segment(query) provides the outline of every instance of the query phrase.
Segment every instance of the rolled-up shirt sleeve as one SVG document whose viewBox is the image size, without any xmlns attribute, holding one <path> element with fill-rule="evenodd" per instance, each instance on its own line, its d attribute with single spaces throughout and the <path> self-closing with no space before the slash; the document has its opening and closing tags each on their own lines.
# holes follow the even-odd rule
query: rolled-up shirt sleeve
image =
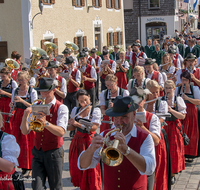
<svg viewBox="0 0 200 190">
<path fill-rule="evenodd" d="M 62 127 L 66 132 L 66 130 L 68 123 L 69 111 L 67 107 L 67 105 L 66 107 L 63 103 L 61 106 L 60 104 L 57 114 L 57 120 L 56 122 L 57 126 L 58 126 Z"/>
<path fill-rule="evenodd" d="M 154 170 L 155 172 L 156 164 L 155 151 L 154 144 L 153 140 L 150 134 L 149 134 L 145 140 L 144 141 L 140 148 L 140 155 L 145 159 L 146 165 L 146 171 L 144 173 L 138 170 L 141 175 L 149 175 L 153 174 Z"/>
<path fill-rule="evenodd" d="M 96 82 L 97 80 L 97 76 L 96 71 L 93 66 L 91 69 L 90 75 L 91 73 L 91 78 L 95 79 Z"/>
<path fill-rule="evenodd" d="M 80 70 L 77 70 L 76 76 L 75 80 L 76 78 L 76 83 L 77 81 L 79 85 L 81 82 L 81 74 Z"/>
</svg>

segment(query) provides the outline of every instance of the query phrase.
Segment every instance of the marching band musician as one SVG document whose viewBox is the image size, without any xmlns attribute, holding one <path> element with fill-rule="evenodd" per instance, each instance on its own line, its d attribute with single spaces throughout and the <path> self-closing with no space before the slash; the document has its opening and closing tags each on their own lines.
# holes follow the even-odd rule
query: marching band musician
<svg viewBox="0 0 200 190">
<path fill-rule="evenodd" d="M 176 68 L 176 70 L 181 69 L 181 64 L 179 59 L 177 58 L 178 59 L 175 58 L 176 52 L 176 50 L 171 47 L 169 47 L 168 52 L 170 56 L 170 57 L 172 60 L 172 62 Z"/>
<path fill-rule="evenodd" d="M 103 52 L 103 56 L 104 60 L 108 60 L 109 61 L 108 65 L 107 63 L 104 63 L 102 62 L 99 68 L 99 74 L 101 82 L 101 91 L 105 90 L 106 88 L 105 83 L 105 79 L 107 74 L 115 74 L 116 70 L 116 62 L 110 59 L 109 56 L 109 51 L 105 50 Z M 107 72 L 107 73 L 104 72 L 108 71 Z"/>
<path fill-rule="evenodd" d="M 0 83 L 0 111 L 3 112 L 9 113 L 10 112 L 10 108 L 9 105 L 11 101 L 12 93 L 12 91 L 13 89 L 18 87 L 17 82 L 13 80 L 10 76 L 9 70 L 6 68 L 2 68 L 0 71 L 1 80 Z M 3 120 L 5 121 L 3 126 L 1 127 L 1 131 L 5 132 L 9 134 L 12 134 L 12 126 L 8 123 L 6 122 L 8 118 L 8 115 L 3 115 Z"/>
<path fill-rule="evenodd" d="M 63 103 L 63 100 L 66 96 L 67 95 L 66 80 L 62 77 L 57 74 L 57 69 L 58 67 L 55 61 L 49 61 L 47 66 L 46 69 L 47 69 L 50 76 L 50 78 L 52 78 L 60 82 L 59 83 L 59 84 L 57 88 L 55 88 L 55 95 L 56 99 L 62 103 Z"/>
<path fill-rule="evenodd" d="M 83 47 L 82 52 L 85 52 L 87 60 L 87 63 L 94 67 L 95 69 L 96 67 L 96 63 L 94 58 L 90 56 L 88 51 L 89 51 L 87 47 Z"/>
<path fill-rule="evenodd" d="M 97 77 L 97 81 L 95 83 L 96 96 L 96 100 L 94 101 L 98 101 L 99 91 L 99 69 L 102 61 L 101 57 L 96 54 L 97 51 L 96 48 L 92 48 L 91 51 L 91 57 L 95 60 L 96 64 L 96 68 L 94 69 L 96 69 Z"/>
<path fill-rule="evenodd" d="M 164 128 L 167 134 L 169 140 L 169 144 L 171 160 L 171 177 L 172 175 L 171 182 L 172 186 L 175 182 L 176 178 L 175 179 L 175 174 L 185 169 L 184 149 L 184 145 L 183 138 L 181 134 L 182 128 L 180 121 L 180 119 L 184 119 L 186 114 L 186 106 L 183 99 L 179 96 L 175 96 L 175 85 L 173 81 L 171 80 L 167 80 L 164 87 L 166 95 L 168 92 L 168 98 L 167 102 L 168 104 L 168 112 L 172 114 L 170 118 L 166 118 L 165 122 L 168 124 L 164 126 Z"/>
<path fill-rule="evenodd" d="M 163 123 L 165 119 L 165 117 L 160 117 L 160 128 L 162 127 L 161 133 L 159 133 L 160 137 L 160 139 L 159 144 L 155 147 L 156 153 L 156 161 L 157 165 L 155 173 L 155 179 L 154 190 L 166 190 L 170 189 L 171 185 L 171 175 L 170 171 L 169 171 L 171 167 L 170 163 L 170 159 L 167 159 L 170 154 L 168 142 L 168 140 L 164 140 L 167 138 L 167 135 L 163 128 Z M 162 100 L 158 99 L 159 95 L 160 87 L 158 83 L 154 80 L 150 80 L 147 84 L 147 88 L 150 92 L 148 95 L 148 101 L 152 101 L 150 102 L 144 106 L 147 112 L 146 117 L 147 122 L 143 125 L 148 128 L 148 125 L 149 121 L 153 122 L 153 116 L 149 116 L 152 114 L 161 113 L 165 114 L 168 113 L 168 105 L 166 101 L 161 99 Z M 158 174 L 162 173 L 163 175 L 161 176 Z"/>
<path fill-rule="evenodd" d="M 148 78 L 152 80 L 156 80 L 160 86 L 160 96 L 164 96 L 164 90 L 163 92 L 164 84 L 163 77 L 161 73 L 159 71 L 155 71 L 153 68 L 155 60 L 151 58 L 147 58 L 146 60 L 145 58 L 145 62 L 144 66 L 146 71 L 147 76 L 146 74 L 146 78 Z"/>
<path fill-rule="evenodd" d="M 33 190 L 46 189 L 45 184 L 46 179 L 48 176 L 48 182 L 51 189 L 62 189 L 62 180 L 63 158 L 64 154 L 62 145 L 64 144 L 63 137 L 65 133 L 68 121 L 68 108 L 63 104 L 57 100 L 54 95 L 56 86 L 54 79 L 50 78 L 41 78 L 39 86 L 36 90 L 40 92 L 43 99 L 45 99 L 45 104 L 49 104 L 50 116 L 47 116 L 42 113 L 36 118 L 40 120 L 45 129 L 41 132 L 37 132 L 35 136 L 34 146 L 32 151 L 33 153 L 33 169 L 32 176 L 35 180 L 32 181 L 32 186 Z M 22 132 L 26 137 L 28 133 L 29 135 L 30 129 L 26 119 L 31 112 L 31 108 L 27 108 L 24 113 L 22 120 L 21 127 Z"/>
<path fill-rule="evenodd" d="M 143 52 L 139 50 L 140 44 L 139 44 L 135 42 L 132 44 L 132 46 L 133 52 L 130 58 L 130 62 L 132 66 L 133 69 L 135 67 L 137 62 L 137 58 L 140 60 L 145 61 L 143 60 L 147 58 L 147 55 Z"/>
<path fill-rule="evenodd" d="M 181 120 L 182 125 L 183 123 L 185 133 L 186 133 L 190 140 L 189 146 L 185 146 L 185 155 L 186 161 L 191 162 L 192 162 L 194 157 L 197 156 L 198 152 L 199 128 L 198 130 L 198 118 L 197 109 L 196 105 L 200 105 L 200 91 L 198 86 L 194 86 L 190 85 L 191 77 L 190 73 L 187 70 L 182 73 L 180 77 L 181 77 L 182 86 L 177 87 L 175 91 L 175 95 L 177 96 L 181 96 L 184 100 L 187 107 L 186 111 L 187 113 L 184 120 Z"/>
<path fill-rule="evenodd" d="M 80 107 L 74 107 L 71 114 L 71 118 L 69 121 L 69 125 L 67 129 L 68 130 L 73 130 L 77 129 L 77 132 L 74 137 L 70 145 L 69 152 L 69 168 L 72 182 L 75 187 L 80 187 L 81 190 L 100 190 L 102 189 L 101 180 L 101 176 L 100 167 L 99 163 L 96 168 L 84 171 L 78 169 L 77 164 L 78 158 L 80 154 L 82 151 L 87 149 L 91 143 L 93 138 L 95 137 L 97 128 L 98 128 L 100 123 L 101 123 L 101 113 L 100 109 L 89 105 L 91 103 L 90 100 L 90 96 L 86 90 L 81 89 L 77 92 L 76 97 L 80 105 Z M 90 126 L 86 126 L 78 122 L 83 119 L 91 124 Z M 74 116 L 82 110 L 84 110 L 82 109 L 86 108 L 82 113 L 74 118 Z M 87 108 L 85 107 L 88 106 Z"/>
<path fill-rule="evenodd" d="M 133 69 L 133 73 L 134 79 L 129 80 L 127 87 L 127 89 L 130 93 L 132 91 L 130 90 L 134 87 L 138 87 L 141 86 L 144 90 L 146 87 L 147 83 L 150 79 L 149 78 L 145 78 L 145 74 L 144 67 L 138 66 L 137 66 Z"/>
<path fill-rule="evenodd" d="M 83 80 L 85 90 L 90 94 L 91 101 L 94 106 L 95 102 L 95 87 L 94 83 L 97 81 L 97 77 L 96 72 L 94 67 L 87 63 L 87 55 L 84 51 L 80 52 L 78 57 L 80 61 L 80 64 L 78 68 L 82 69 L 81 84 Z"/>
<path fill-rule="evenodd" d="M 65 62 L 66 57 L 71 56 L 71 49 L 67 48 L 65 48 L 62 53 L 63 55 L 64 53 L 64 58 L 63 58 Z M 73 56 L 73 57 L 75 63 L 74 64 L 74 68 L 77 68 L 78 66 L 78 62 L 77 58 Z"/>
<path fill-rule="evenodd" d="M 15 190 L 15 188 L 12 180 L 10 180 L 12 176 L 15 171 L 15 166 L 18 166 L 18 162 L 17 159 L 20 153 L 20 148 L 16 141 L 15 137 L 12 135 L 6 133 L 1 130 L 0 133 L 0 147 L 1 145 L 0 154 L 1 155 L 0 162 L 0 189 L 5 190 Z M 4 124 L 4 121 L 2 116 L 0 113 L 0 128 L 2 128 Z M 6 179 L 8 180 L 3 180 Z"/>
<path fill-rule="evenodd" d="M 191 78 L 191 82 L 195 83 L 194 84 L 194 86 L 200 86 L 200 69 L 196 68 L 195 65 L 196 63 L 195 62 L 196 56 L 193 54 L 192 53 L 188 53 L 186 59 L 185 63 L 184 61 L 184 67 L 186 68 L 182 69 L 179 69 L 177 72 L 177 77 L 176 86 L 180 86 L 182 85 L 180 76 L 182 72 L 184 72 L 186 70 L 190 72 Z"/>
<path fill-rule="evenodd" d="M 99 96 L 101 112 L 104 115 L 103 120 L 104 121 L 109 121 L 109 118 L 106 114 L 105 116 L 105 111 L 109 108 L 113 107 L 113 103 L 114 99 L 118 96 L 123 96 L 121 97 L 129 96 L 129 92 L 126 90 L 119 87 L 118 86 L 118 79 L 115 75 L 111 74 L 108 74 L 105 79 L 105 82 L 107 89 L 102 91 Z M 100 127 L 100 132 L 102 132 L 110 128 L 110 125 L 111 124 L 102 122 L 102 123 Z M 109 93 L 111 93 L 110 96 L 109 98 Z"/>
<path fill-rule="evenodd" d="M 27 107 L 30 107 L 32 102 L 38 98 L 37 93 L 34 89 L 29 86 L 30 75 L 25 71 L 22 71 L 18 73 L 17 79 L 19 86 L 18 88 L 14 88 L 12 91 L 12 96 L 10 105 L 10 109 L 15 108 L 14 114 L 11 118 L 10 123 L 12 126 L 12 133 L 15 137 L 19 145 L 21 150 L 20 154 L 18 158 L 19 166 L 17 167 L 22 168 L 22 174 L 24 175 L 28 173 L 28 176 L 31 176 L 31 171 L 27 171 L 32 169 L 32 153 L 31 151 L 34 145 L 34 140 L 35 132 L 32 131 L 32 132 L 25 136 L 22 133 L 20 129 L 22 118 L 24 112 Z"/>
<path fill-rule="evenodd" d="M 119 58 L 120 58 L 117 62 L 116 72 L 115 76 L 117 76 L 118 80 L 118 87 L 125 89 L 127 89 L 127 78 L 126 74 L 128 69 L 129 69 L 129 64 L 125 59 L 125 52 L 123 51 L 122 50 L 119 54 Z"/>
<path fill-rule="evenodd" d="M 104 190 L 128 189 L 137 189 L 146 190 L 147 184 L 147 179 L 146 175 L 150 175 L 154 172 L 156 165 L 154 144 L 151 135 L 145 131 L 134 125 L 134 122 L 138 105 L 134 103 L 131 97 L 124 97 L 118 96 L 114 102 L 113 108 L 111 108 L 106 111 L 106 115 L 114 117 L 114 128 L 121 128 L 123 133 L 117 132 L 113 133 L 109 136 L 111 140 L 119 140 L 119 144 L 118 149 L 123 155 L 123 159 L 121 164 L 117 166 L 109 166 L 105 164 L 103 165 L 104 169 L 104 178 L 103 180 Z M 78 160 L 78 166 L 80 170 L 85 170 L 95 168 L 100 160 L 101 156 L 98 154 L 103 143 L 104 137 L 110 130 L 106 130 L 99 135 L 93 138 L 92 142 L 89 148 L 81 153 Z"/>
</svg>

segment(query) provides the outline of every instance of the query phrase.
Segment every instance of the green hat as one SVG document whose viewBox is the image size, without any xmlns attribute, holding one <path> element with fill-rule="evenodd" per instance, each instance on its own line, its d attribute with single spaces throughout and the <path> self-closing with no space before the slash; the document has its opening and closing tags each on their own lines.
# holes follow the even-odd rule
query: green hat
<svg viewBox="0 0 200 190">
<path fill-rule="evenodd" d="M 108 116 L 116 117 L 124 115 L 130 112 L 136 111 L 137 110 L 139 106 L 136 104 L 134 102 L 130 96 L 125 97 L 119 96 L 117 96 L 114 101 L 113 103 L 114 103 L 112 108 L 106 110 L 105 113 Z"/>
<path fill-rule="evenodd" d="M 119 49 L 121 48 L 117 45 L 116 45 L 113 47 Z"/>
<path fill-rule="evenodd" d="M 47 78 L 45 77 L 40 79 L 39 87 L 35 88 L 35 90 L 40 91 L 48 91 L 52 90 L 56 88 L 56 84 L 54 82 L 55 80 L 51 78 Z"/>
<path fill-rule="evenodd" d="M 176 41 L 180 41 L 180 38 L 178 37 L 176 37 Z"/>
<path fill-rule="evenodd" d="M 144 65 L 143 63 L 144 66 L 148 65 L 152 65 L 157 61 L 154 59 L 150 58 L 146 58 L 145 61 Z"/>
<path fill-rule="evenodd" d="M 53 68 L 58 68 L 58 67 L 55 61 L 49 61 L 47 66 L 46 69 Z"/>
<path fill-rule="evenodd" d="M 131 47 L 136 46 L 141 46 L 139 45 L 141 44 L 134 42 Z"/>
<path fill-rule="evenodd" d="M 192 60 L 196 59 L 196 55 L 195 55 L 192 53 L 188 53 L 186 59 L 187 60 Z"/>
<path fill-rule="evenodd" d="M 63 54 L 70 54 L 71 53 L 71 49 L 67 48 L 66 47 L 62 53 Z"/>
</svg>

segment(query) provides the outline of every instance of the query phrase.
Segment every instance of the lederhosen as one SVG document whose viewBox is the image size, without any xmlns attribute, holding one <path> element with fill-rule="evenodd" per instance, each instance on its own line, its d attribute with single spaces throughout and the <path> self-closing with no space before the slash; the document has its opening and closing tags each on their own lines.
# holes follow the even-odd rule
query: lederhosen
<svg viewBox="0 0 200 190">
<path fill-rule="evenodd" d="M 3 112 L 9 113 L 10 112 L 10 108 L 9 105 L 11 101 L 11 98 L 7 97 L 9 96 L 4 95 L 0 95 L 0 111 Z M 9 134 L 12 134 L 12 127 L 9 122 L 8 124 L 7 122 L 6 122 L 9 116 L 7 115 L 2 115 L 4 120 L 4 127 L 1 128 L 1 131 L 5 132 Z M 6 92 L 12 94 L 13 87 L 12 86 L 12 82 L 13 80 L 11 79 L 9 84 L 5 87 L 2 87 L 2 85 L 3 81 L 0 81 L 0 89 L 1 89 Z"/>
<path fill-rule="evenodd" d="M 23 135 L 20 129 L 20 124 L 21 126 L 22 119 L 24 112 L 24 111 L 27 107 L 22 103 L 17 102 L 16 105 L 15 109 L 16 109 L 12 118 L 11 119 L 11 124 L 13 127 L 13 134 L 16 138 L 18 145 L 19 143 L 20 149 L 20 154 L 18 158 L 19 166 L 18 166 L 19 168 L 32 169 L 32 157 L 33 159 L 32 153 L 32 149 L 34 146 L 34 144 L 35 132 L 31 131 L 28 135 Z M 29 86 L 28 91 L 26 97 L 21 97 L 23 100 L 31 104 L 31 98 L 32 88 L 30 87 Z M 14 95 L 15 96 L 17 96 L 19 91 L 19 87 L 15 90 Z"/>
<path fill-rule="evenodd" d="M 100 128 L 100 133 L 107 129 L 111 128 L 111 124 L 102 122 L 105 121 L 109 121 L 110 118 L 108 117 L 110 116 L 104 115 L 103 118 Z M 108 89 L 104 90 L 104 95 L 106 110 L 109 106 L 109 99 L 107 98 L 108 96 L 108 90 L 106 90 Z M 119 96 L 123 96 L 124 89 L 120 88 L 119 89 Z M 114 102 L 115 99 L 112 99 L 111 97 L 111 102 Z"/>
<path fill-rule="evenodd" d="M 100 164 L 97 165 L 94 169 L 84 170 L 79 170 L 77 166 L 77 161 L 79 156 L 82 151 L 87 149 L 91 143 L 96 133 L 96 131 L 90 131 L 90 135 L 87 130 L 84 130 L 78 127 L 77 126 L 77 131 L 71 142 L 69 150 L 69 168 L 71 179 L 72 182 L 74 186 L 79 187 L 84 190 L 93 189 L 97 190 L 101 190 L 102 189 L 101 180 Z M 91 107 L 90 116 L 89 114 L 89 119 L 81 118 L 77 118 L 76 116 L 75 120 L 78 122 L 81 119 L 87 120 L 87 121 L 91 122 L 94 107 Z M 76 113 L 78 113 L 81 107 L 80 107 L 76 109 Z"/>
<path fill-rule="evenodd" d="M 198 126 L 198 114 L 196 105 L 193 104 L 187 100 L 184 100 L 187 107 L 186 109 L 187 113 L 184 120 L 181 120 L 182 125 L 183 123 L 185 133 L 186 133 L 190 140 L 190 142 L 188 146 L 185 146 L 185 153 L 186 157 L 193 157 L 197 156 L 198 152 L 199 131 Z M 188 97 L 194 99 L 194 92 L 193 87 L 191 84 L 190 87 L 191 94 L 187 93 L 184 94 L 188 96 Z M 178 95 L 180 95 L 181 90 L 182 86 L 179 86 L 178 89 Z"/>
<path fill-rule="evenodd" d="M 165 121 L 166 121 L 167 125 L 164 126 L 164 128 L 167 134 L 169 141 L 170 152 L 171 160 L 171 173 L 177 173 L 185 169 L 185 165 L 184 150 L 184 145 L 182 136 L 179 130 L 180 129 L 182 129 L 182 127 L 180 122 L 171 112 L 171 117 L 167 117 Z M 176 96 L 175 95 L 174 102 L 174 107 L 171 109 L 175 109 L 173 110 L 178 111 L 177 100 Z M 165 100 L 163 96 L 162 100 Z M 179 129 L 177 128 L 178 125 Z M 177 141 L 178 143 L 175 142 Z"/>
</svg>

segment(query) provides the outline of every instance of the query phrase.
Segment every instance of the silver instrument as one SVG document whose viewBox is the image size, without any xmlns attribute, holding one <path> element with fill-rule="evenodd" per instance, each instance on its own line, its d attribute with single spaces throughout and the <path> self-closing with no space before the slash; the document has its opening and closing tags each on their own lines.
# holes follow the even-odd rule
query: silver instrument
<svg viewBox="0 0 200 190">
<path fill-rule="evenodd" d="M 84 130 L 85 128 L 89 133 L 93 125 L 93 123 L 82 119 L 79 119 L 79 123 L 85 127 L 81 128 Z"/>
<path fill-rule="evenodd" d="M 74 119 L 79 115 L 93 103 L 88 104 L 85 108 L 83 108 L 80 112 L 79 110 L 79 114 L 78 112 L 73 118 Z"/>
<path fill-rule="evenodd" d="M 181 96 L 182 97 L 185 91 L 185 85 L 184 83 L 183 90 Z"/>
</svg>

